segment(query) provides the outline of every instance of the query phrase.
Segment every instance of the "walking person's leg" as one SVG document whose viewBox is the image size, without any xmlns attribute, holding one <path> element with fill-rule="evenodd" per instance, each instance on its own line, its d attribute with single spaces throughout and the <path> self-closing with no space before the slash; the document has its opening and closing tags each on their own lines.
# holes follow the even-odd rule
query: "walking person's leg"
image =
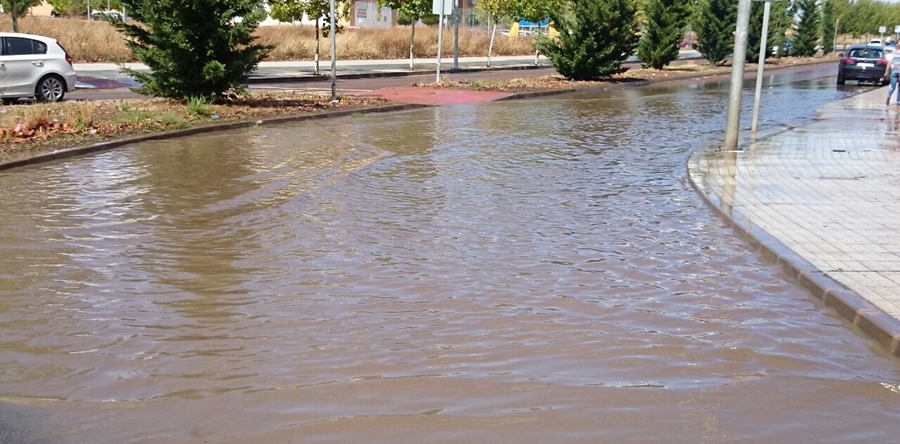
<svg viewBox="0 0 900 444">
<path fill-rule="evenodd" d="M 896 71 L 898 72 L 892 72 L 891 75 L 891 83 L 895 88 L 900 82 L 900 71 Z M 900 105 L 900 92 L 898 92 L 897 95 L 897 105 Z"/>
<path fill-rule="evenodd" d="M 900 79 L 900 72 L 891 72 L 890 77 L 890 86 L 888 94 L 886 100 L 886 105 L 889 105 L 892 95 L 893 95 L 898 83 L 898 79 Z M 900 97 L 900 95 L 897 96 Z"/>
</svg>

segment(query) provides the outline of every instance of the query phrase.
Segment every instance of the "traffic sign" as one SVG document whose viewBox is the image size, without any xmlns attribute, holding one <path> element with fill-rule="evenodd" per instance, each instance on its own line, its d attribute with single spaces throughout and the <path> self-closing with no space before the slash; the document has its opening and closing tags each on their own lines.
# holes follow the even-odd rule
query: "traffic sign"
<svg viewBox="0 0 900 444">
<path fill-rule="evenodd" d="M 879 29 L 879 33 L 883 34 L 884 33 L 886 32 L 886 27 L 884 26 L 880 26 Z"/>
</svg>

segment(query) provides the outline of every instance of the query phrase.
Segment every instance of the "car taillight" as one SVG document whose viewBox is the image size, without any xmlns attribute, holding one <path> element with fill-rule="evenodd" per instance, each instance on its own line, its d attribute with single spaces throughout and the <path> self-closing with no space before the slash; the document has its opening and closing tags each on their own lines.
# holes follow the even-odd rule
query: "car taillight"
<svg viewBox="0 0 900 444">
<path fill-rule="evenodd" d="M 877 65 L 881 66 L 885 66 L 889 63 L 888 62 L 886 59 L 882 59 L 877 62 Z"/>
<path fill-rule="evenodd" d="M 852 58 L 848 57 L 847 56 L 844 60 L 844 63 L 847 64 L 855 64 L 856 62 L 856 60 Z"/>
<path fill-rule="evenodd" d="M 65 58 L 65 60 L 71 65 L 69 66 L 73 66 L 73 62 L 71 57 L 66 53 Z"/>
</svg>

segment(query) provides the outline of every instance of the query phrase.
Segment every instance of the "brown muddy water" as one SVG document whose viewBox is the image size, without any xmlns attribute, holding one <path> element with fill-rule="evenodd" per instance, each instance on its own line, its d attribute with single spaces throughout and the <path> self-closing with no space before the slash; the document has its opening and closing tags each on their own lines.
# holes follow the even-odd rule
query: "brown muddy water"
<svg viewBox="0 0 900 444">
<path fill-rule="evenodd" d="M 0 173 L 0 443 L 782 443 L 892 443 L 900 433 L 900 363 L 785 276 L 778 266 L 753 252 L 684 182 L 688 151 L 722 136 L 727 86 L 627 90 L 580 97 L 450 107 L 255 129 L 152 143 Z M 834 79 L 775 78 L 764 94 L 766 120 L 791 121 L 811 116 L 815 107 L 853 92 L 834 89 Z"/>
</svg>

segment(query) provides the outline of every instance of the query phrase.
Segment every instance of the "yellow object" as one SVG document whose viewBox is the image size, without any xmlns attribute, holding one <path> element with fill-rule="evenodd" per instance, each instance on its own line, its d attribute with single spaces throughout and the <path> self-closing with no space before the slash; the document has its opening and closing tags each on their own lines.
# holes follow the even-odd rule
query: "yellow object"
<svg viewBox="0 0 900 444">
<path fill-rule="evenodd" d="M 559 33 L 554 27 L 550 26 L 548 31 L 549 37 L 553 38 L 558 36 L 559 34 Z"/>
<path fill-rule="evenodd" d="M 518 22 L 515 22 L 511 27 L 509 33 L 509 37 L 510 39 L 517 38 L 519 33 L 519 26 Z"/>
</svg>

